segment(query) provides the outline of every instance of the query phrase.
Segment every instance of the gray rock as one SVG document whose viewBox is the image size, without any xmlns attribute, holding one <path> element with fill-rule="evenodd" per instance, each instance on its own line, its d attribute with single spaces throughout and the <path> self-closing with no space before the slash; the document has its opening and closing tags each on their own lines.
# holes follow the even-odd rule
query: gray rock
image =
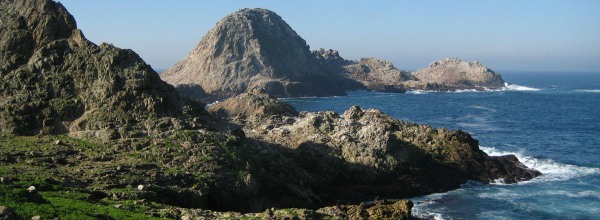
<svg viewBox="0 0 600 220">
<path fill-rule="evenodd" d="M 358 62 L 353 62 L 343 66 L 347 76 L 362 83 L 367 89 L 371 90 L 387 92 L 405 92 L 402 82 L 416 79 L 409 72 L 398 69 L 390 62 L 373 58 L 363 58 Z"/>
<path fill-rule="evenodd" d="M 433 62 L 426 68 L 420 69 L 412 74 L 418 79 L 418 83 L 409 84 L 413 87 L 423 87 L 427 88 L 427 83 L 431 88 L 435 89 L 435 85 L 440 85 L 440 90 L 469 89 L 482 89 L 483 87 L 495 89 L 496 88 L 500 88 L 504 86 L 504 81 L 500 75 L 478 62 L 468 62 L 460 60 L 456 58 L 447 58 Z"/>
<path fill-rule="evenodd" d="M 263 89 L 275 97 L 324 96 L 342 95 L 346 89 L 357 88 L 358 84 L 335 72 L 331 71 L 320 65 L 304 40 L 279 16 L 273 12 L 265 9 L 257 8 L 253 9 L 242 9 L 227 16 L 217 23 L 215 27 L 208 32 L 192 52 L 183 60 L 161 75 L 162 79 L 173 85 L 199 85 L 203 89 L 196 94 L 206 93 L 212 97 L 225 98 L 255 89 Z M 191 86 L 184 87 L 189 90 Z M 186 91 L 191 94 L 194 92 Z"/>
<path fill-rule="evenodd" d="M 29 186 L 27 189 L 28 192 L 33 194 L 36 193 L 37 193 L 36 187 L 34 186 Z"/>
</svg>

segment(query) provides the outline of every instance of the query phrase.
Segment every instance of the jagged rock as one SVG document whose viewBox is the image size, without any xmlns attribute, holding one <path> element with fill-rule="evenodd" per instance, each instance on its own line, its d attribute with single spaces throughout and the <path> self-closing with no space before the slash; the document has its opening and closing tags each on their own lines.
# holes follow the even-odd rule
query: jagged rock
<svg viewBox="0 0 600 220">
<path fill-rule="evenodd" d="M 418 82 L 411 82 L 406 85 L 416 89 L 441 90 L 472 89 L 493 88 L 500 88 L 504 86 L 504 81 L 500 75 L 478 62 L 468 62 L 460 60 L 456 58 L 447 58 L 431 63 L 427 68 L 421 69 L 412 74 L 418 79 Z"/>
<path fill-rule="evenodd" d="M 75 21 L 62 5 L 49 0 L 30 0 L 24 1 L 8 0 L 0 2 L 0 19 L 4 22 L 0 27 L 0 71 L 0 132 L 27 135 L 70 132 L 75 134 L 88 131 L 95 131 L 93 135 L 111 138 L 129 135 L 124 131 L 129 127 L 138 126 L 140 121 L 164 117 L 180 117 L 185 106 L 195 104 L 182 100 L 174 88 L 160 80 L 158 74 L 133 51 L 120 49 L 108 44 L 96 45 L 86 39 L 81 31 L 77 29 Z M 109 136 L 98 132 L 103 130 L 110 131 Z"/>
<path fill-rule="evenodd" d="M 240 124 L 249 140 L 258 140 L 257 144 L 245 148 L 254 153 L 247 158 L 251 168 L 249 171 L 259 184 L 257 192 L 246 195 L 250 198 L 260 199 L 258 203 L 288 206 L 312 207 L 334 203 L 338 200 L 347 201 L 366 201 L 378 195 L 390 198 L 404 198 L 454 189 L 469 180 L 475 180 L 487 183 L 500 179 L 515 180 L 521 181 L 540 175 L 537 171 L 529 169 L 519 162 L 506 157 L 490 157 L 478 148 L 478 142 L 465 132 L 442 129 L 400 121 L 374 109 L 364 110 L 357 106 L 353 106 L 342 115 L 332 112 L 302 112 L 296 117 L 285 114 L 255 114 L 251 111 L 235 111 L 238 107 L 250 102 L 248 99 L 261 96 L 244 94 L 224 101 L 229 103 L 217 108 L 224 112 L 237 112 L 231 119 Z M 261 109 L 265 104 L 274 105 L 280 100 L 256 101 L 254 109 Z M 236 105 L 230 102 L 241 102 Z M 284 203 L 280 198 L 286 198 Z M 276 144 L 272 146 L 264 143 Z"/>
<path fill-rule="evenodd" d="M 362 83 L 367 89 L 371 90 L 387 92 L 405 92 L 402 82 L 415 79 L 409 72 L 398 69 L 390 62 L 373 58 L 362 58 L 359 62 L 355 62 L 342 66 L 345 68 L 347 76 Z"/>
<path fill-rule="evenodd" d="M 360 85 L 347 78 L 320 65 L 317 59 L 311 52 L 305 41 L 279 16 L 273 12 L 265 9 L 256 8 L 254 9 L 241 9 L 227 16 L 217 23 L 215 27 L 206 34 L 194 50 L 183 60 L 161 75 L 162 79 L 175 86 L 192 84 L 201 86 L 202 90 L 214 98 L 225 98 L 255 89 L 265 89 L 271 96 L 280 97 L 318 96 L 342 95 L 348 89 L 358 88 Z M 206 97 L 195 97 L 201 99 Z"/>
</svg>

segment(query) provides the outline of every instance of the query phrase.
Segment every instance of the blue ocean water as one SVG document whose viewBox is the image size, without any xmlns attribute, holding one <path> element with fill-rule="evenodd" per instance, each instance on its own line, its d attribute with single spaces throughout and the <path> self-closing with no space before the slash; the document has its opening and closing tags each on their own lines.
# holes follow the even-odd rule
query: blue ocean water
<svg viewBox="0 0 600 220">
<path fill-rule="evenodd" d="M 414 198 L 415 206 L 412 212 L 419 217 L 433 219 L 600 219 L 600 73 L 513 73 L 503 73 L 504 79 L 511 84 L 502 90 L 482 92 L 468 91 L 449 93 L 411 92 L 404 94 L 397 94 L 361 91 L 354 91 L 343 97 L 283 99 L 300 111 L 318 111 L 329 110 L 341 113 L 354 104 L 366 108 L 377 108 L 392 116 L 402 120 L 467 131 L 480 141 L 480 148 L 491 155 L 516 154 L 520 160 L 528 166 L 540 170 L 543 175 L 530 181 L 508 185 L 499 183 L 487 185 L 471 182 L 454 191 Z"/>
</svg>

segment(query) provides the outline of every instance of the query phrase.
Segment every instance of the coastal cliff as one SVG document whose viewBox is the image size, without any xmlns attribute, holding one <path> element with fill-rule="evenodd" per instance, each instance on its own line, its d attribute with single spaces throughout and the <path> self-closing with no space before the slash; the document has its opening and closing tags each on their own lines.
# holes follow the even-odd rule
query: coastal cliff
<svg viewBox="0 0 600 220">
<path fill-rule="evenodd" d="M 215 105 L 206 111 L 203 104 L 181 96 L 174 87 L 162 81 L 156 72 L 131 50 L 120 49 L 108 44 L 97 45 L 87 40 L 73 18 L 61 4 L 50 0 L 0 1 L 0 47 L 1 51 L 0 116 L 0 217 L 53 219 L 58 218 L 132 219 L 241 218 L 245 217 L 266 218 L 386 218 L 409 219 L 412 202 L 399 199 L 457 188 L 468 179 L 487 183 L 499 178 L 509 183 L 531 179 L 541 173 L 523 166 L 514 156 L 490 157 L 479 150 L 477 141 L 465 132 L 434 128 L 396 120 L 378 110 L 353 107 L 341 115 L 331 112 L 299 112 L 266 93 L 278 90 L 259 87 Z M 323 62 L 323 57 L 309 51 L 312 59 L 329 72 L 336 67 Z M 384 62 L 372 62 L 365 60 L 364 65 L 383 66 L 391 72 L 398 72 Z M 278 22 L 278 17 L 266 11 L 251 11 Z M 305 79 L 300 71 L 293 79 Z M 222 48 L 225 53 L 233 48 Z M 271 77 L 279 77 L 275 71 Z"/>
</svg>

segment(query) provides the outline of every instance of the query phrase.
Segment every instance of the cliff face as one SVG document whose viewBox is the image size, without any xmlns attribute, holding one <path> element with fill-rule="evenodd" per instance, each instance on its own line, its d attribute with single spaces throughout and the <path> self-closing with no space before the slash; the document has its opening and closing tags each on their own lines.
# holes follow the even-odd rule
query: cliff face
<svg viewBox="0 0 600 220">
<path fill-rule="evenodd" d="M 340 95 L 346 90 L 357 86 L 357 84 L 336 73 L 329 72 L 326 67 L 321 66 L 303 39 L 279 16 L 273 12 L 265 9 L 242 9 L 227 16 L 217 23 L 215 27 L 206 34 L 194 50 L 183 60 L 161 75 L 162 79 L 175 86 L 188 84 L 199 85 L 207 93 L 217 98 L 224 98 L 255 89 L 265 89 L 269 94 L 279 97 L 317 96 Z"/>
<path fill-rule="evenodd" d="M 418 82 L 413 84 L 413 87 L 417 87 L 422 86 L 427 87 L 427 84 L 432 85 L 436 84 L 442 88 L 457 89 L 480 89 L 484 87 L 489 88 L 500 88 L 504 86 L 504 81 L 500 75 L 478 62 L 468 62 L 460 60 L 456 58 L 447 58 L 431 63 L 427 68 L 421 69 L 412 74 L 418 79 Z"/>
<path fill-rule="evenodd" d="M 86 39 L 81 31 L 76 28 L 76 22 L 61 4 L 48 0 L 29 0 L 25 1 L 7 0 L 0 3 L 0 18 L 2 22 L 0 26 L 0 68 L 1 72 L 0 91 L 0 132 L 26 135 L 86 131 L 104 131 L 108 138 L 126 134 L 129 127 L 145 120 L 168 116 L 182 116 L 185 104 L 173 87 L 161 81 L 157 73 L 133 51 L 120 49 L 108 44 L 96 45 Z M 122 132 L 115 131 L 119 127 Z"/>
</svg>

